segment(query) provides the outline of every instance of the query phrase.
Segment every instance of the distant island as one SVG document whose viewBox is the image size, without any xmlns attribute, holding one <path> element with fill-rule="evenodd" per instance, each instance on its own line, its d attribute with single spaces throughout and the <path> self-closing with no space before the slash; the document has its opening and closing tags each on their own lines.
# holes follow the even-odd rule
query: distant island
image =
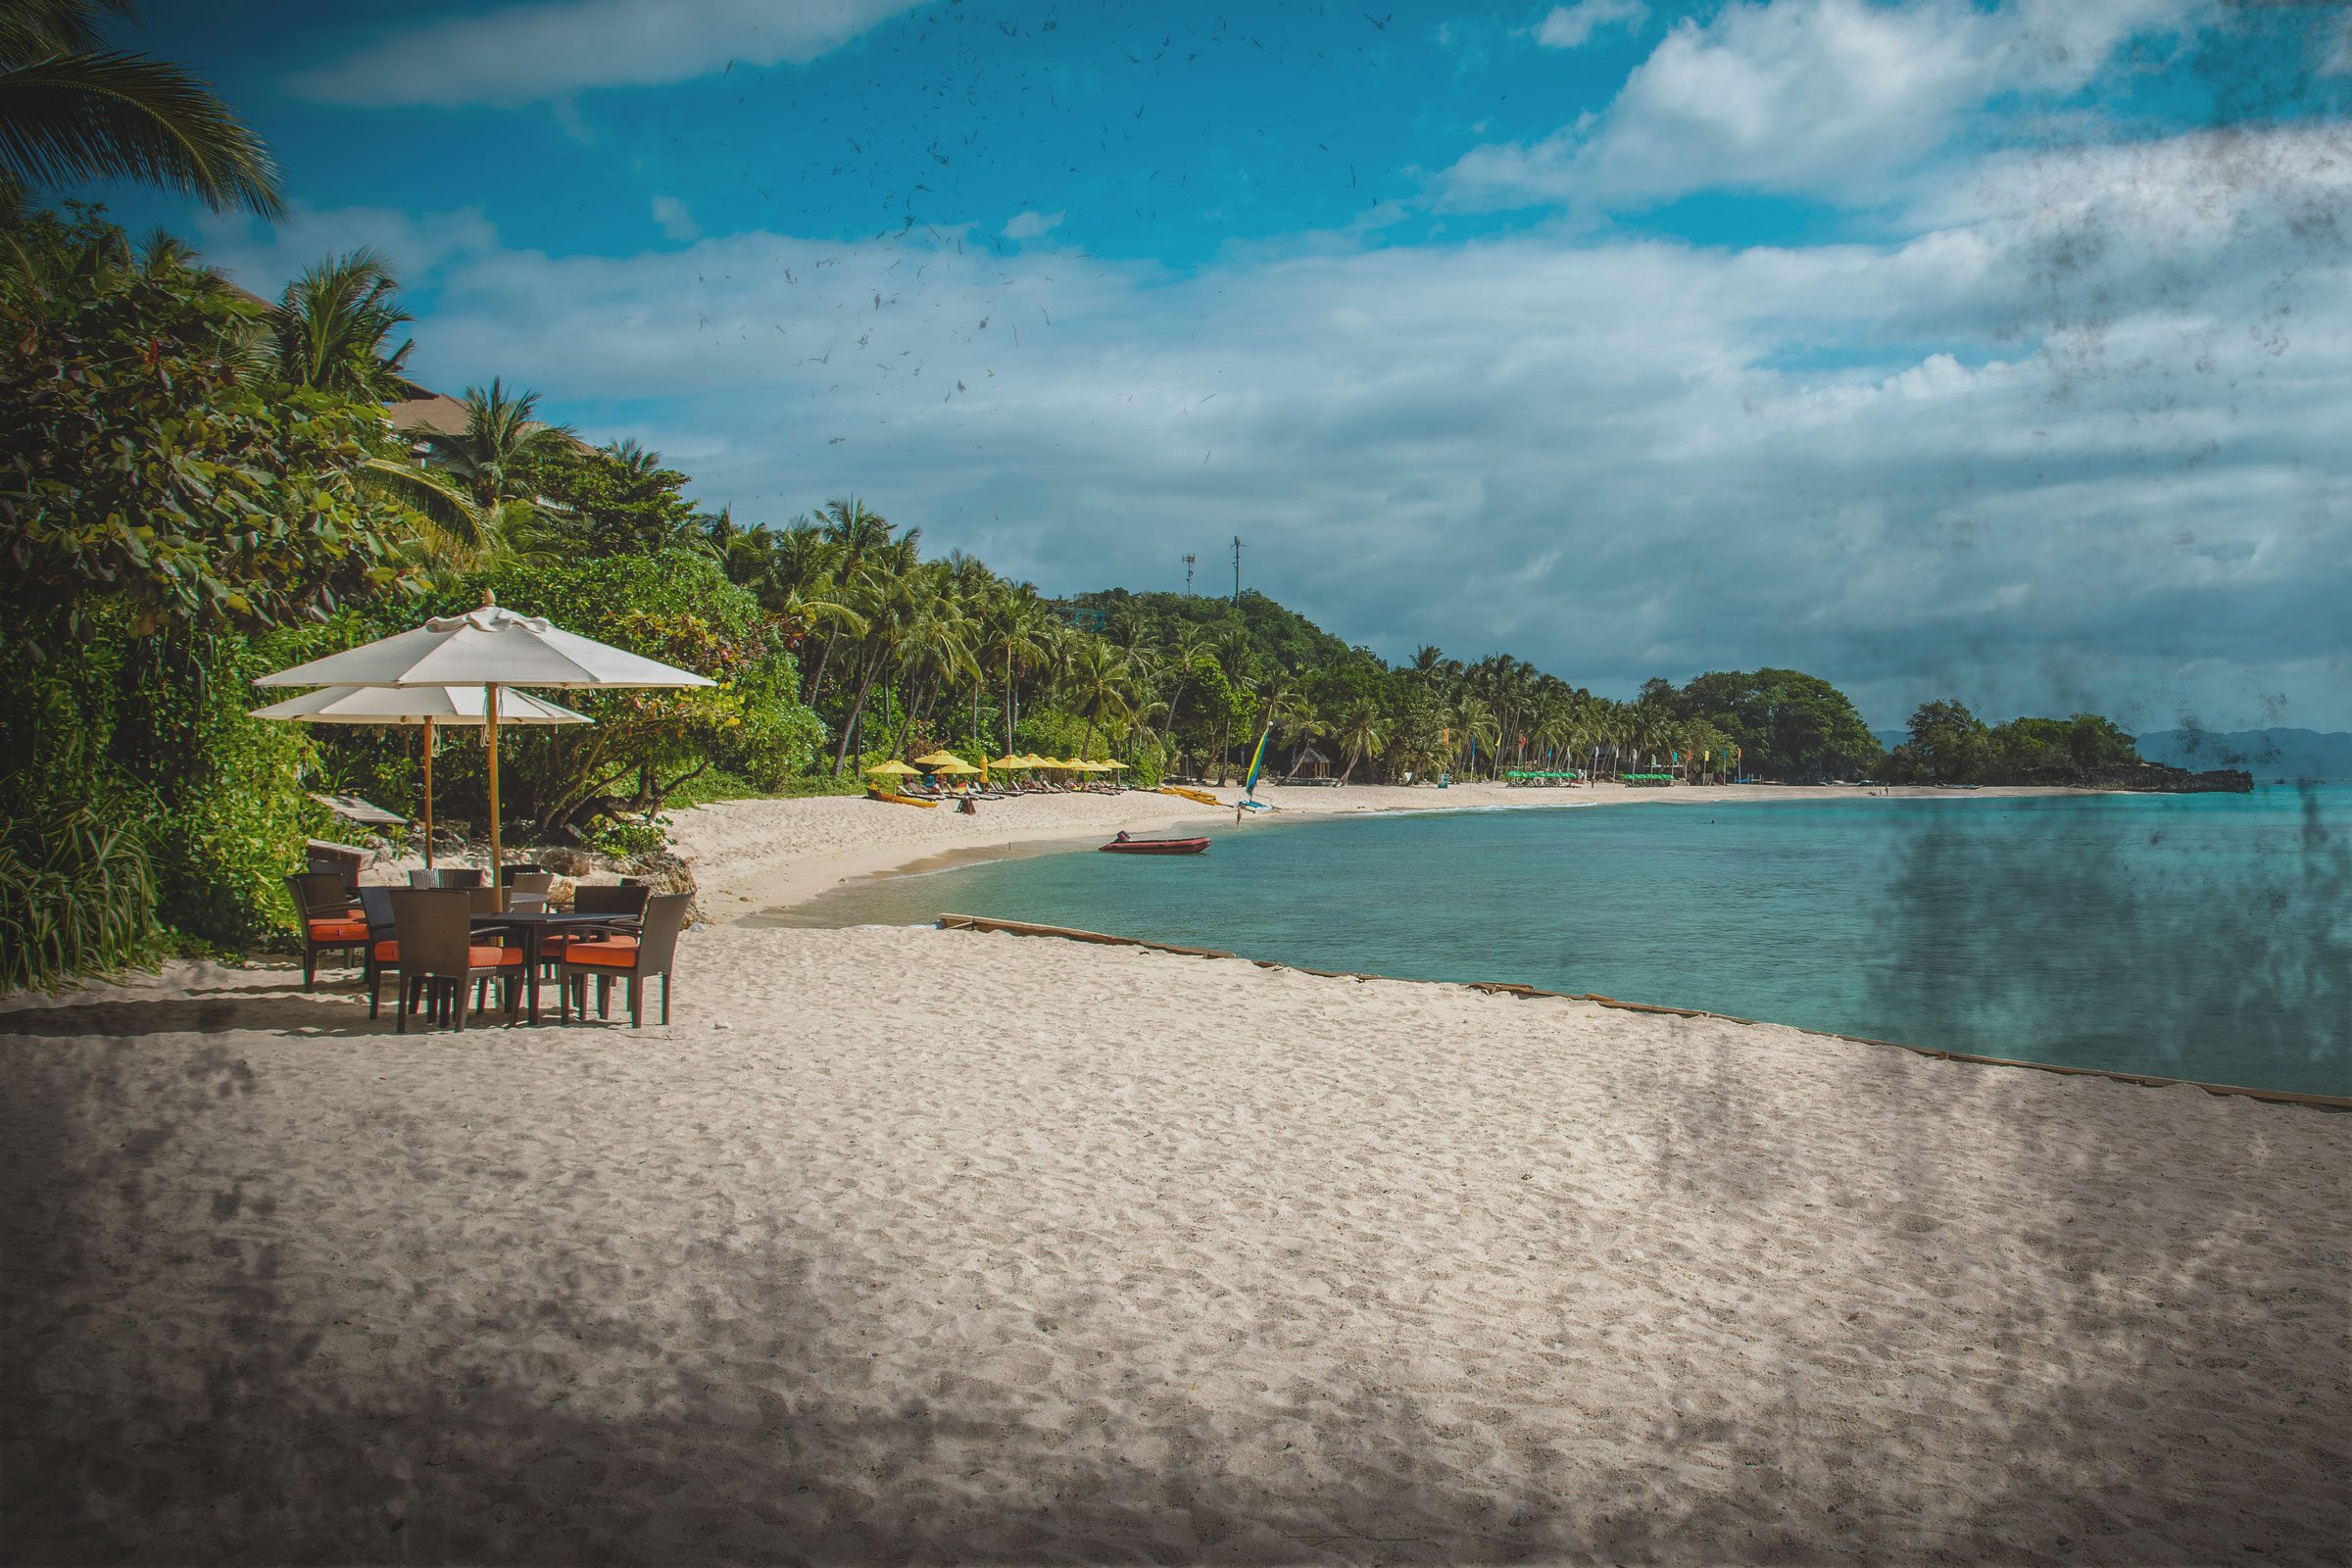
<svg viewBox="0 0 2352 1568">
<path fill-rule="evenodd" d="M 2065 719 L 2022 717 L 1989 726 L 1957 701 L 1943 700 L 1921 705 L 1913 713 L 1907 730 L 1880 736 L 1882 744 L 1893 739 L 1878 773 L 1887 783 L 1964 785 L 2034 785 L 2178 793 L 2249 793 L 2253 775 L 2239 768 L 2189 769 L 2148 759 L 2138 741 L 2102 715 L 2080 712 Z"/>
<path fill-rule="evenodd" d="M 2191 727 L 2157 732 L 2136 737 L 2139 754 L 2151 760 L 2189 769 L 2220 767 L 2244 768 L 2258 779 L 2291 781 L 2352 780 L 2352 733 L 2291 728 L 2214 732 Z"/>
</svg>

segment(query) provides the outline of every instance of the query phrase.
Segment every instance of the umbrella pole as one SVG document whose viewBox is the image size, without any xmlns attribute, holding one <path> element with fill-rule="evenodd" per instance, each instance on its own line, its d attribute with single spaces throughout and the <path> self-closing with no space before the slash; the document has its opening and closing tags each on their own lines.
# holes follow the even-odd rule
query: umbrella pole
<svg viewBox="0 0 2352 1568">
<path fill-rule="evenodd" d="M 498 743 L 498 684 L 491 683 L 486 686 L 486 720 L 485 731 L 491 852 L 490 886 L 495 890 L 500 887 L 500 869 L 501 863 Z"/>
<path fill-rule="evenodd" d="M 428 716 L 423 723 L 423 800 L 424 865 L 429 869 L 433 866 L 432 825 L 433 790 L 433 761 L 435 746 L 434 720 Z"/>
</svg>

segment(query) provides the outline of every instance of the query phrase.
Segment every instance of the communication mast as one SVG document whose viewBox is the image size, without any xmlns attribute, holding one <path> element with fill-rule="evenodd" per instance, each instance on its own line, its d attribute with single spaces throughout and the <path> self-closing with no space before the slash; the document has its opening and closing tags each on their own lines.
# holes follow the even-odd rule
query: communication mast
<svg viewBox="0 0 2352 1568">
<path fill-rule="evenodd" d="M 1241 563 L 1243 547 L 1243 540 L 1238 535 L 1233 538 L 1232 547 L 1235 582 L 1233 602 L 1238 608 L 1241 590 Z"/>
<path fill-rule="evenodd" d="M 1194 570 L 1197 560 L 1197 555 L 1188 553 L 1182 557 L 1186 569 L 1186 587 L 1185 591 L 1188 597 L 1193 594 Z"/>
</svg>

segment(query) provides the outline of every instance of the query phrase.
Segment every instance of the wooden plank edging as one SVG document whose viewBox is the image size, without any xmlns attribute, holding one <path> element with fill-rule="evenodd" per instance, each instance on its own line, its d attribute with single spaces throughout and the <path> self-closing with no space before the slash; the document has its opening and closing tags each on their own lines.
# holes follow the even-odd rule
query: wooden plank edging
<svg viewBox="0 0 2352 1568">
<path fill-rule="evenodd" d="M 2143 1087 L 2192 1087 L 2213 1095 L 2339 1111 L 2352 1111 L 2352 1098 L 2271 1090 L 1980 1054 L 1788 1025 L 1703 1010 L 1627 1002 L 1592 993 L 1561 993 L 1513 982 L 1459 982 L 1467 989 L 1491 995 L 1583 1002 L 1617 1010 L 1726 1021 L 1745 1026 L 1785 1027 L 1818 1037 L 1897 1049 L 1932 1058 L 1968 1064 L 2027 1069 L 2062 1075 L 2092 1076 Z M 1314 969 L 1212 949 L 1175 945 L 1099 932 L 983 916 L 942 912 L 936 922 L 939 929 L 1012 934 L 1134 948 L 1191 957 L 1247 961 L 1260 968 L 1361 981 L 1396 978 L 1370 973 Z M 1403 984 L 1455 984 L 1451 982 L 1397 980 Z"/>
</svg>

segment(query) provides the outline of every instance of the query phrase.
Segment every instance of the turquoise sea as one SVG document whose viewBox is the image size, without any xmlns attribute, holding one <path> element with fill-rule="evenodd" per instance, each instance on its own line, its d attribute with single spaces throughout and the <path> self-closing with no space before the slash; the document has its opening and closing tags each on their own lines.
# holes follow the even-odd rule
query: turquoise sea
<svg viewBox="0 0 2352 1568">
<path fill-rule="evenodd" d="M 1984 1054 L 2302 1092 L 2352 1095 L 2352 785 L 2261 788 L 2251 796 L 2101 796 L 1659 804 L 1258 821 L 1214 830 L 1212 851 L 1196 858 L 1147 858 L 1059 850 L 846 887 L 794 913 L 795 924 L 919 923 L 951 910 L 1096 929 L 1320 967 L 1441 980 L 1507 980 Z"/>
</svg>

